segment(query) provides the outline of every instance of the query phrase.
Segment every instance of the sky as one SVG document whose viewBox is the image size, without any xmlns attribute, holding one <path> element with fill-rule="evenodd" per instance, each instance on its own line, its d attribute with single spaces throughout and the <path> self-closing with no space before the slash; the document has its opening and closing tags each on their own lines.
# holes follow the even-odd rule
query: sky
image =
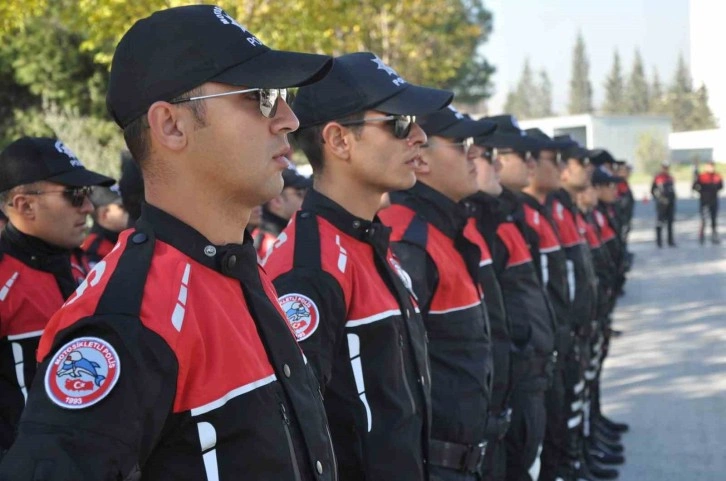
<svg viewBox="0 0 726 481">
<path fill-rule="evenodd" d="M 536 72 L 545 68 L 553 84 L 553 105 L 556 113 L 565 113 L 567 104 L 571 71 L 572 53 L 578 30 L 582 32 L 590 62 L 590 78 L 594 91 L 594 102 L 597 109 L 603 98 L 603 85 L 612 65 L 614 49 L 618 49 L 624 74 L 628 74 L 631 69 L 635 48 L 639 49 L 644 61 L 649 82 L 652 77 L 652 69 L 656 66 L 662 83 L 669 83 L 673 77 L 679 54 L 683 54 L 687 64 L 689 60 L 689 0 L 484 0 L 485 5 L 493 14 L 493 31 L 481 50 L 485 57 L 498 68 L 493 79 L 495 93 L 489 104 L 491 114 L 500 113 L 509 90 L 514 88 L 521 74 L 525 58 L 529 58 L 531 67 Z"/>
</svg>

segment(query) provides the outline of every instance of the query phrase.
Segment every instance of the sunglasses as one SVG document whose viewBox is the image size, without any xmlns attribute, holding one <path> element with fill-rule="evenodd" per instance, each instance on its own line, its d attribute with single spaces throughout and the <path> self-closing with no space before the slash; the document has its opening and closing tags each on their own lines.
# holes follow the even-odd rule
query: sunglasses
<svg viewBox="0 0 726 481">
<path fill-rule="evenodd" d="M 62 190 L 40 191 L 31 191 L 23 193 L 26 195 L 41 195 L 57 193 L 61 193 L 69 202 L 73 207 L 81 207 L 87 198 L 89 198 L 93 191 L 93 187 L 88 186 L 72 188 Z"/>
<path fill-rule="evenodd" d="M 393 133 L 396 138 L 400 139 L 404 139 L 408 137 L 411 131 L 413 125 L 416 121 L 416 117 L 409 115 L 391 115 L 383 117 L 374 117 L 365 119 L 339 122 L 338 123 L 343 126 L 363 124 L 369 122 L 385 122 L 393 125 Z"/>
<path fill-rule="evenodd" d="M 239 94 L 250 93 L 255 93 L 259 104 L 259 109 L 263 116 L 267 118 L 273 118 L 276 114 L 280 98 L 287 103 L 288 93 L 287 89 L 274 89 L 254 88 L 249 89 L 207 95 L 184 98 L 173 100 L 169 103 L 176 104 L 193 101 Z"/>
<path fill-rule="evenodd" d="M 495 156 L 509 154 L 514 154 L 521 158 L 525 162 L 533 158 L 531 151 L 519 151 L 512 149 L 494 149 L 493 154 Z"/>
<path fill-rule="evenodd" d="M 470 137 L 465 139 L 452 142 L 446 142 L 431 144 L 426 143 L 421 146 L 423 148 L 435 148 L 442 145 L 447 146 L 451 146 L 456 148 L 463 153 L 467 153 L 471 147 L 474 143 L 474 139 Z"/>
</svg>

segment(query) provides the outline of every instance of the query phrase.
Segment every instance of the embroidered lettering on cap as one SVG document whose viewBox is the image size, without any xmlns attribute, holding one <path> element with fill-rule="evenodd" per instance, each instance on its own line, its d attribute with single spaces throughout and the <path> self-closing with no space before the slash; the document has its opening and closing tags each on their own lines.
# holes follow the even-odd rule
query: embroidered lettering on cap
<svg viewBox="0 0 726 481">
<path fill-rule="evenodd" d="M 249 36 L 245 39 L 253 46 L 262 45 L 264 44 L 256 37 L 249 32 L 244 26 L 239 23 L 232 17 L 228 14 L 220 7 L 214 7 L 213 12 L 220 22 L 226 25 L 232 25 L 240 29 L 244 33 Z"/>
<path fill-rule="evenodd" d="M 82 162 L 78 158 L 62 141 L 59 140 L 55 142 L 55 147 L 58 152 L 63 154 L 69 157 L 71 165 L 74 167 L 83 167 Z"/>
<path fill-rule="evenodd" d="M 376 57 L 370 60 L 377 65 L 377 70 L 382 70 L 390 76 L 395 77 L 392 81 L 395 85 L 400 86 L 406 83 L 406 81 L 400 77 L 394 69 L 384 63 L 381 59 L 376 56 Z"/>
<path fill-rule="evenodd" d="M 463 119 L 464 119 L 464 115 L 457 110 L 454 106 L 450 105 L 449 104 L 448 109 L 454 113 L 456 118 L 460 120 Z"/>
<path fill-rule="evenodd" d="M 45 374 L 45 389 L 48 396 L 55 404 L 63 408 L 72 409 L 82 409 L 93 405 L 99 402 L 109 394 L 119 379 L 120 373 L 120 360 L 115 350 L 107 341 L 93 337 L 82 337 L 73 340 L 58 349 L 51 359 Z"/>
<path fill-rule="evenodd" d="M 278 298 L 278 301 L 292 329 L 297 341 L 305 340 L 315 332 L 319 324 L 319 311 L 317 306 L 309 297 L 296 293 L 291 293 Z"/>
</svg>

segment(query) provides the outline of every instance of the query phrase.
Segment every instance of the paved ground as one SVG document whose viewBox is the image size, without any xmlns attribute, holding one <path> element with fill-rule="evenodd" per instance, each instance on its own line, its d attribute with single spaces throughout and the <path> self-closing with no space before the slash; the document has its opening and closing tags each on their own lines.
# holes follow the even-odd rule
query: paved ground
<svg viewBox="0 0 726 481">
<path fill-rule="evenodd" d="M 636 253 L 635 266 L 626 285 L 626 296 L 622 298 L 616 311 L 615 326 L 625 331 L 623 336 L 614 340 L 604 373 L 604 411 L 613 418 L 631 423 L 631 432 L 625 436 L 627 463 L 622 467 L 620 481 L 720 481 L 726 479 L 726 235 L 724 245 L 699 245 L 697 241 L 697 200 L 690 198 L 679 200 L 676 229 L 677 248 L 657 249 L 654 242 L 654 206 L 638 204 L 630 250 Z M 726 234 L 726 216 L 721 216 L 722 232 Z M 721 199 L 722 207 L 726 208 L 726 199 Z"/>
</svg>

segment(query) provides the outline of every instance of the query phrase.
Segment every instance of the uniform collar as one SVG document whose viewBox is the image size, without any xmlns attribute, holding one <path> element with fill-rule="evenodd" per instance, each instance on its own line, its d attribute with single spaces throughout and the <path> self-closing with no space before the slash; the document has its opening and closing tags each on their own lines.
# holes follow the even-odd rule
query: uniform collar
<svg viewBox="0 0 726 481">
<path fill-rule="evenodd" d="M 215 245 L 204 236 L 193 228 L 175 217 L 152 205 L 144 203 L 141 210 L 141 216 L 137 222 L 136 226 L 138 233 L 131 236 L 132 242 L 137 242 L 134 237 L 140 234 L 147 228 L 151 229 L 157 239 L 173 247 L 197 262 L 230 277 L 241 278 L 245 270 L 257 269 L 257 257 L 251 235 L 245 230 L 243 244 L 234 244 Z"/>
<path fill-rule="evenodd" d="M 1 237 L 5 245 L 3 250 L 26 263 L 33 266 L 33 261 L 40 258 L 47 258 L 59 256 L 69 257 L 71 252 L 70 250 L 50 244 L 37 237 L 22 232 L 15 227 L 12 223 L 8 222 L 4 229 Z"/>
<path fill-rule="evenodd" d="M 383 243 L 387 247 L 391 229 L 381 223 L 377 216 L 371 221 L 356 216 L 352 214 L 339 204 L 313 188 L 308 190 L 300 212 L 308 211 L 322 217 L 332 224 L 335 228 L 348 235 L 360 241 L 371 243 Z"/>
<path fill-rule="evenodd" d="M 467 218 L 465 206 L 455 202 L 440 192 L 421 182 L 417 182 L 412 188 L 405 191 L 391 193 L 391 203 L 406 205 L 449 237 L 454 238 L 463 230 Z"/>
<path fill-rule="evenodd" d="M 496 197 L 481 191 L 480 191 L 465 199 L 464 203 L 468 206 L 469 215 L 476 218 L 487 217 L 492 222 L 497 225 L 503 222 L 511 220 L 507 213 L 501 197 Z"/>
</svg>

